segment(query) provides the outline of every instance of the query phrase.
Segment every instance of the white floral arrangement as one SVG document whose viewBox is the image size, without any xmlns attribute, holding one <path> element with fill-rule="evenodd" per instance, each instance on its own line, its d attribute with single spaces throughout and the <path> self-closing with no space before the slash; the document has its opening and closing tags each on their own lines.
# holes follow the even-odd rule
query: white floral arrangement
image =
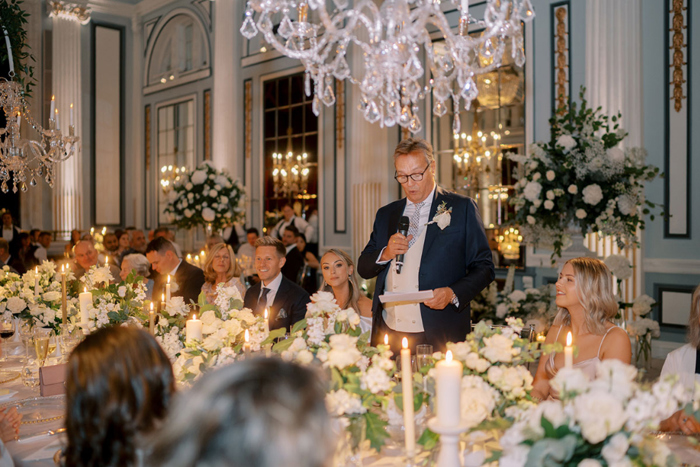
<svg viewBox="0 0 700 467">
<path fill-rule="evenodd" d="M 143 304 L 146 298 L 146 285 L 143 277 L 131 274 L 122 282 L 115 284 L 109 284 L 113 280 L 108 266 L 93 266 L 81 277 L 82 290 L 89 291 L 93 295 L 92 306 L 88 312 L 88 330 L 93 331 L 107 326 L 128 324 L 142 327 L 144 322 L 148 322 L 148 316 L 143 308 Z"/>
<path fill-rule="evenodd" d="M 552 137 L 549 142 L 539 142 L 531 145 L 527 155 L 509 155 L 510 159 L 520 163 L 522 173 L 515 185 L 515 195 L 510 202 L 516 209 L 515 221 L 528 242 L 551 245 L 553 249 L 552 259 L 559 256 L 569 240 L 569 233 L 572 226 L 580 228 L 583 234 L 597 232 L 601 235 L 614 237 L 620 246 L 637 242 L 636 233 L 638 228 L 644 229 L 644 217 L 655 204 L 645 200 L 643 192 L 645 182 L 653 180 L 659 173 L 659 168 L 645 164 L 646 152 L 640 148 L 619 149 L 618 144 L 628 135 L 619 125 L 620 114 L 610 118 L 600 114 L 600 109 L 588 109 L 582 88 L 580 108 L 575 102 L 550 119 Z"/>
<path fill-rule="evenodd" d="M 62 301 L 62 295 L 61 276 L 53 262 L 45 261 L 39 266 L 27 272 L 22 276 L 10 272 L 7 265 L 0 274 L 0 313 L 9 313 L 24 320 L 32 327 L 49 327 L 58 332 L 62 323 L 61 309 Z M 70 320 L 76 313 L 75 299 L 67 296 L 67 314 Z M 75 278 L 70 270 L 66 275 L 66 280 L 69 282 Z"/>
<path fill-rule="evenodd" d="M 663 442 L 649 435 L 649 431 L 658 428 L 659 422 L 671 415 L 690 401 L 692 394 L 674 376 L 660 380 L 648 388 L 637 383 L 637 369 L 614 359 L 607 359 L 598 366 L 596 379 L 592 381 L 579 369 L 561 369 L 551 381 L 552 388 L 559 393 L 561 400 L 545 401 L 518 414 L 515 422 L 500 439 L 502 451 L 495 454 L 489 461 L 497 460 L 503 467 L 519 467 L 527 465 L 565 465 L 593 467 L 613 466 L 650 465 L 661 466 L 676 465 L 669 449 Z"/>
<path fill-rule="evenodd" d="M 190 173 L 186 172 L 174 184 L 167 196 L 167 205 L 164 210 L 170 222 L 184 229 L 190 229 L 202 225 L 211 225 L 213 230 L 217 231 L 234 222 L 243 222 L 245 214 L 244 188 L 237 180 L 233 180 L 226 170 L 216 170 L 209 161 L 204 161 L 197 169 Z"/>
<path fill-rule="evenodd" d="M 172 297 L 169 301 L 165 303 L 165 308 L 160 310 L 156 319 L 155 326 L 155 337 L 173 363 L 178 357 L 185 344 L 185 324 L 190 312 L 190 306 L 184 302 L 183 297 Z"/>
</svg>

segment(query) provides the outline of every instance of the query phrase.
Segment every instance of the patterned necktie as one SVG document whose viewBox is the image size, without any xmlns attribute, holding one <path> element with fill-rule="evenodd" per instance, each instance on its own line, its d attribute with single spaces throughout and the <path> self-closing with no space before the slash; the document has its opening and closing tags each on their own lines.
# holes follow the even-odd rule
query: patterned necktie
<svg viewBox="0 0 700 467">
<path fill-rule="evenodd" d="M 259 299 L 256 307 L 255 314 L 260 316 L 264 316 L 264 311 L 267 306 L 267 296 L 270 290 L 271 289 L 265 288 L 263 286 L 262 293 Z"/>
<path fill-rule="evenodd" d="M 413 246 L 418 236 L 420 219 L 421 215 L 421 210 L 425 203 L 425 201 L 415 204 L 415 210 L 410 220 L 409 230 L 408 234 L 413 236 L 409 243 L 409 248 Z"/>
</svg>

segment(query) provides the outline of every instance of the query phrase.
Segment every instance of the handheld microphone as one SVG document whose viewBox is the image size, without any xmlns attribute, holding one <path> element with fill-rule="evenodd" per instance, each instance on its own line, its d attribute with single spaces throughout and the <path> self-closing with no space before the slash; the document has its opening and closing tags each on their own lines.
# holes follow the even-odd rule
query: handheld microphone
<svg viewBox="0 0 700 467">
<path fill-rule="evenodd" d="M 398 232 L 407 237 L 409 231 L 410 223 L 408 216 L 402 216 L 399 221 L 398 228 Z M 404 258 L 404 254 L 400 254 L 396 256 L 396 272 L 400 275 L 403 264 Z"/>
</svg>

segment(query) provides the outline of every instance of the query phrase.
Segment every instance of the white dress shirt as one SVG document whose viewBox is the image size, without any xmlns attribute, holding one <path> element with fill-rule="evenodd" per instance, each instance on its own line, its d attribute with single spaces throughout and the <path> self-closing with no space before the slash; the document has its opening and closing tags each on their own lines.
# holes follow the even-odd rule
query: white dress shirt
<svg viewBox="0 0 700 467">
<path fill-rule="evenodd" d="M 275 297 L 281 283 L 283 276 L 281 272 L 267 285 L 261 282 L 261 287 L 260 292 L 258 300 L 262 294 L 264 288 L 270 289 L 266 298 L 267 300 L 267 308 L 270 308 L 274 302 Z"/>
<path fill-rule="evenodd" d="M 669 353 L 667 356 L 660 374 L 660 378 L 676 373 L 679 377 L 679 381 L 688 391 L 693 391 L 696 383 L 700 383 L 700 375 L 695 373 L 697 351 L 690 343 L 685 345 Z"/>
</svg>

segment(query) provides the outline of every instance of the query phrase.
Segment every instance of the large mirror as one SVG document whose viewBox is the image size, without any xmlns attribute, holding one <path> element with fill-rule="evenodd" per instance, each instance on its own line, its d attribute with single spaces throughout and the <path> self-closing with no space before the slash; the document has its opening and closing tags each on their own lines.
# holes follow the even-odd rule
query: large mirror
<svg viewBox="0 0 700 467">
<path fill-rule="evenodd" d="M 455 132 L 453 127 L 454 105 L 448 106 L 449 111 L 442 117 L 433 117 L 432 139 L 436 154 L 438 183 L 456 192 L 470 197 L 476 200 L 486 228 L 496 267 L 516 266 L 524 267 L 525 248 L 520 244 L 522 239 L 516 226 L 508 225 L 514 214 L 513 207 L 508 204 L 513 192 L 515 164 L 506 157 L 508 153 L 523 153 L 525 149 L 525 76 L 524 69 L 515 65 L 508 45 L 504 54 L 502 66 L 491 72 L 478 76 L 476 80 L 479 92 L 477 100 L 473 101 L 468 110 L 461 104 L 459 112 L 459 131 Z M 436 56 L 443 53 L 438 42 L 435 52 Z"/>
</svg>

